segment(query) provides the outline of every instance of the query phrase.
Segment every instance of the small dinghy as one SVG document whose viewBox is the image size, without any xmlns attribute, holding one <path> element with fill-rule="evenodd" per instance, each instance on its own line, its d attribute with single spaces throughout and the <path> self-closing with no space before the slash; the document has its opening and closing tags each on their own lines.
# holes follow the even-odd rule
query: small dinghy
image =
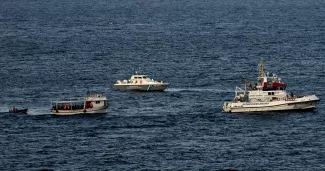
<svg viewBox="0 0 325 171">
<path fill-rule="evenodd" d="M 29 109 L 18 109 L 14 107 L 12 108 L 14 109 L 9 110 L 9 113 L 17 113 L 26 114 L 28 110 Z"/>
</svg>

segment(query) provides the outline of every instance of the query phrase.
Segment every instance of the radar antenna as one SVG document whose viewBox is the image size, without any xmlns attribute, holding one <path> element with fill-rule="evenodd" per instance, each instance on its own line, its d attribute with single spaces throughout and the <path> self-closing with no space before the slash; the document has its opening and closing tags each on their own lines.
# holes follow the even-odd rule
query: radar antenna
<svg viewBox="0 0 325 171">
<path fill-rule="evenodd" d="M 264 77 L 264 61 L 262 57 L 261 60 L 258 66 L 259 66 L 259 77 Z"/>
</svg>

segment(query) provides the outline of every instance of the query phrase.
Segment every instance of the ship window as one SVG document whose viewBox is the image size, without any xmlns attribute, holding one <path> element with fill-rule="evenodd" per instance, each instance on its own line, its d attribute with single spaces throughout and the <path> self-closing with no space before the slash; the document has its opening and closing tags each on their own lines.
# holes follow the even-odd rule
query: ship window
<svg viewBox="0 0 325 171">
<path fill-rule="evenodd" d="M 100 101 L 96 101 L 96 104 L 100 104 Z"/>
<path fill-rule="evenodd" d="M 143 78 L 144 79 L 146 79 L 145 75 Z"/>
</svg>

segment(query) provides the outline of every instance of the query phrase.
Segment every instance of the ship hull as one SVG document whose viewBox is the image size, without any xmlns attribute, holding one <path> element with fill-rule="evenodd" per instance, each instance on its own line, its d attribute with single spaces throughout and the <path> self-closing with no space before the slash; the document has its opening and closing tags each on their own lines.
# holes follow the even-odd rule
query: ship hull
<svg viewBox="0 0 325 171">
<path fill-rule="evenodd" d="M 102 114 L 107 113 L 107 107 L 101 107 L 103 108 L 91 109 L 85 109 L 69 110 L 51 110 L 52 114 L 54 115 L 58 115 L 62 116 L 69 115 L 86 114 Z"/>
<path fill-rule="evenodd" d="M 163 91 L 167 89 L 168 88 L 168 84 L 115 84 L 114 87 L 115 90 L 126 91 Z"/>
<path fill-rule="evenodd" d="M 278 111 L 286 111 L 303 110 L 314 109 L 316 106 L 316 102 L 320 100 L 315 96 L 314 97 L 308 98 L 304 98 L 292 101 L 281 101 L 269 102 L 249 103 L 241 103 L 225 102 L 223 108 L 223 112 L 239 113 L 244 112 L 244 113 L 253 112 L 257 112 Z"/>
</svg>

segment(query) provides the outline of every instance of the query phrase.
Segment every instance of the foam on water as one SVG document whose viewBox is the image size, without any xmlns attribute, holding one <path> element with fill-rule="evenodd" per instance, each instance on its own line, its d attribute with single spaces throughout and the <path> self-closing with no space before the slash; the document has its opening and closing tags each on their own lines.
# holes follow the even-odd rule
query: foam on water
<svg viewBox="0 0 325 171">
<path fill-rule="evenodd" d="M 169 92 L 181 92 L 185 91 L 190 92 L 216 92 L 214 93 L 223 92 L 234 92 L 234 90 L 227 89 L 229 90 L 221 89 L 217 89 L 201 88 L 168 88 L 168 89 L 164 91 Z"/>
</svg>

